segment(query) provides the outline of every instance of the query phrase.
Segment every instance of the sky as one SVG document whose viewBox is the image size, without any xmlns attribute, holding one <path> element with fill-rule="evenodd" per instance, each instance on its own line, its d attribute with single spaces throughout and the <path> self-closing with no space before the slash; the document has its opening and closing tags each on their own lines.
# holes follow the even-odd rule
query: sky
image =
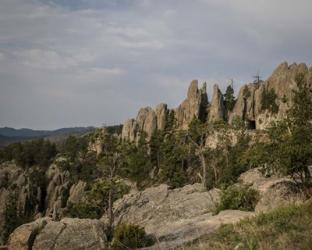
<svg viewBox="0 0 312 250">
<path fill-rule="evenodd" d="M 162 102 L 166 103 L 172 108 L 177 107 L 185 97 L 189 83 L 194 79 L 207 83 L 209 97 L 213 86 L 217 82 L 223 91 L 231 78 L 236 89 L 251 80 L 258 71 L 265 80 L 279 64 L 285 61 L 312 64 L 312 0 L 261 0 L 257 1 L 245 0 L 0 0 L 0 126 L 8 126 L 17 128 L 50 129 L 77 126 L 96 126 L 118 124 L 131 117 L 135 117 L 139 108 L 147 106 L 153 107 Z"/>
</svg>

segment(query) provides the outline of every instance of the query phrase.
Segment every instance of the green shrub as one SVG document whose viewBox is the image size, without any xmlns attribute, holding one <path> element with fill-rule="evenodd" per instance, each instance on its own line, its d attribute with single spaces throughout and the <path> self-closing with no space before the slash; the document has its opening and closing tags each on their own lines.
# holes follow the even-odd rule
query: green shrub
<svg viewBox="0 0 312 250">
<path fill-rule="evenodd" d="M 19 212 L 17 201 L 17 195 L 16 193 L 11 191 L 9 195 L 5 205 L 4 216 L 4 226 L 2 232 L 0 232 L 0 239 L 2 238 L 5 242 L 8 240 L 9 236 L 16 228 L 25 223 L 27 223 L 33 220 L 32 216 L 28 216 L 22 215 Z"/>
<path fill-rule="evenodd" d="M 102 215 L 103 211 L 97 205 L 89 203 L 90 202 L 80 202 L 82 203 L 74 204 L 69 204 L 68 209 L 68 214 L 70 217 L 84 219 L 84 218 L 97 219 Z"/>
<path fill-rule="evenodd" d="M 249 86 L 245 86 L 243 90 L 243 97 L 246 99 L 250 97 L 251 95 L 251 93 L 248 87 Z"/>
<path fill-rule="evenodd" d="M 117 250 L 129 249 L 133 249 L 150 246 L 154 244 L 154 240 L 152 236 L 146 235 L 145 229 L 136 225 L 135 225 L 119 224 L 114 231 L 113 236 L 112 248 Z"/>
<path fill-rule="evenodd" d="M 17 164 L 25 168 L 30 167 L 34 165 L 38 165 L 43 167 L 47 167 L 51 163 L 53 159 L 57 154 L 56 145 L 47 140 L 41 139 L 36 140 L 28 141 L 21 143 L 17 143 L 11 144 L 0 150 L 0 162 L 15 160 Z"/>
<path fill-rule="evenodd" d="M 272 113 L 277 113 L 279 109 L 278 105 L 276 104 L 276 100 L 277 96 L 274 90 L 275 89 L 267 90 L 265 88 L 262 94 L 261 103 L 261 110 L 268 110 Z"/>
<path fill-rule="evenodd" d="M 257 191 L 247 186 L 241 186 L 233 185 L 222 191 L 221 199 L 220 203 L 217 208 L 217 212 L 228 209 L 236 209 L 246 211 L 253 211 L 259 198 L 259 195 Z"/>
</svg>

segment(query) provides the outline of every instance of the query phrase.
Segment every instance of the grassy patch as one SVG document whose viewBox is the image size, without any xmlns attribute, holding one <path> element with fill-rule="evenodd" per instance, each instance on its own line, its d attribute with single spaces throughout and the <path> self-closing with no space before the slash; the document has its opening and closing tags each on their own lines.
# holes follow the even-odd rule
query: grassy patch
<svg viewBox="0 0 312 250">
<path fill-rule="evenodd" d="M 218 231 L 195 243 L 183 248 L 188 250 L 207 249 L 234 249 L 237 245 L 239 250 L 274 249 L 312 249 L 312 201 L 299 206 L 293 205 L 276 209 L 271 212 L 265 214 L 261 214 L 253 218 L 243 220 L 237 224 L 223 225 Z"/>
</svg>

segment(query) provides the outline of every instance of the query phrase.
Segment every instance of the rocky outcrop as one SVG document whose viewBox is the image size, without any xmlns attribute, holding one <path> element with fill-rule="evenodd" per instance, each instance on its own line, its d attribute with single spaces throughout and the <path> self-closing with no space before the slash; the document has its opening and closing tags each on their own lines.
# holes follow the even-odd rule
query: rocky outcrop
<svg viewBox="0 0 312 250">
<path fill-rule="evenodd" d="M 212 98 L 211 103 L 209 106 L 209 110 L 208 121 L 212 123 L 214 122 L 223 121 L 225 117 L 225 112 L 223 96 L 218 86 L 218 85 L 215 84 L 213 88 L 213 94 Z"/>
<path fill-rule="evenodd" d="M 211 213 L 215 208 L 215 206 L 219 200 L 219 190 L 215 189 L 210 191 L 211 192 L 202 191 L 202 187 L 200 184 L 188 185 L 182 188 L 170 190 L 168 186 L 164 184 L 160 185 L 160 186 L 148 188 L 140 192 L 133 192 L 114 202 L 115 222 L 116 224 L 124 222 L 137 224 L 141 226 L 145 227 L 146 232 L 154 235 L 161 241 L 170 241 L 169 238 L 177 237 L 184 230 L 187 235 L 187 231 L 196 230 L 197 223 L 201 223 L 204 217 L 206 219 L 211 217 Z M 107 221 L 107 217 L 104 214 L 103 221 Z M 177 230 L 172 230 L 174 228 Z"/>
<path fill-rule="evenodd" d="M 254 121 L 255 119 L 255 93 L 256 91 L 259 87 L 259 85 L 251 83 L 242 87 L 240 90 L 232 113 L 231 112 L 229 118 L 230 124 L 234 119 L 238 118 L 243 120 Z"/>
<path fill-rule="evenodd" d="M 166 107 L 162 106 L 157 107 L 156 112 L 152 109 L 153 108 L 147 107 L 140 109 L 136 118 L 137 119 L 131 119 L 127 121 L 126 122 L 123 126 L 122 133 L 122 139 L 125 140 L 133 141 L 137 141 L 142 132 L 146 134 L 148 140 L 149 139 L 150 139 L 154 131 L 158 128 L 158 124 L 162 125 L 160 126 L 165 126 L 165 120 L 163 120 L 167 117 L 165 115 Z"/>
<path fill-rule="evenodd" d="M 138 130 L 138 125 L 135 119 L 128 119 L 124 124 L 122 130 L 122 139 L 124 140 L 135 141 Z"/>
<path fill-rule="evenodd" d="M 42 210 L 42 206 L 41 202 L 44 197 L 44 192 L 43 187 L 38 185 L 33 181 L 36 176 L 42 174 L 37 167 L 27 170 L 22 169 L 12 162 L 0 164 L 0 242 L 3 241 L 3 229 L 5 225 L 5 214 L 6 206 L 13 201 L 16 206 L 16 210 L 18 210 L 21 215 L 27 214 L 39 214 Z"/>
<path fill-rule="evenodd" d="M 136 120 L 137 124 L 138 124 L 139 132 L 143 132 L 146 133 L 147 138 L 150 139 L 153 133 L 157 128 L 157 119 L 155 111 L 151 108 L 150 107 L 146 107 L 139 110 Z"/>
<path fill-rule="evenodd" d="M 249 185 L 253 188 L 258 191 L 260 195 L 260 199 L 256 206 L 255 211 L 258 212 L 265 212 L 281 206 L 291 204 L 298 203 L 302 203 L 306 198 L 298 188 L 296 184 L 291 178 L 287 177 L 280 177 L 273 175 L 269 177 L 265 177 L 261 172 L 259 168 L 255 168 L 248 171 L 242 174 L 239 179 L 244 185 Z"/>
<path fill-rule="evenodd" d="M 229 122 L 232 123 L 236 117 L 243 120 L 251 127 L 255 127 L 257 129 L 264 129 L 268 127 L 272 121 L 280 120 L 285 118 L 287 111 L 292 104 L 293 94 L 293 90 L 297 88 L 296 78 L 301 75 L 312 85 L 311 70 L 304 64 L 295 64 L 289 65 L 285 62 L 278 66 L 277 68 L 266 81 L 260 81 L 260 83 L 253 83 L 246 85 L 241 88 L 234 108 L 229 117 Z M 262 107 L 263 102 L 263 98 L 267 98 L 264 93 L 272 90 L 276 96 L 274 102 L 277 107 L 276 113 Z"/>
<path fill-rule="evenodd" d="M 60 221 L 53 221 L 49 218 L 41 218 L 31 223 L 20 226 L 11 234 L 8 243 L 8 250 L 17 250 L 15 249 L 23 250 L 34 249 L 32 250 L 49 249 L 61 250 L 64 249 L 70 250 L 83 249 L 106 249 L 105 244 L 107 240 L 105 232 L 105 225 L 98 220 L 65 218 Z"/>
<path fill-rule="evenodd" d="M 125 122 L 123 126 L 122 133 L 122 140 L 136 141 L 140 134 L 140 132 L 145 132 L 147 135 L 148 140 L 155 130 L 164 130 L 168 122 L 168 117 L 170 112 L 173 112 L 176 120 L 176 127 L 179 129 L 187 129 L 190 122 L 195 118 L 205 121 L 207 120 L 208 97 L 206 91 L 206 83 L 203 84 L 202 88 L 198 89 L 198 81 L 194 79 L 191 83 L 188 90 L 187 97 L 177 109 L 173 110 L 169 110 L 166 104 L 159 104 L 154 110 L 149 107 L 143 108 L 139 111 L 136 119 L 132 119 Z M 218 107 L 214 103 L 213 108 L 217 114 L 219 109 L 223 110 L 223 105 L 222 100 L 218 103 L 222 106 Z M 218 114 L 214 115 L 218 117 Z"/>
<path fill-rule="evenodd" d="M 193 218 L 189 219 L 183 219 L 167 224 L 164 232 L 162 237 L 159 237 L 154 246 L 146 248 L 150 250 L 167 249 L 180 249 L 179 246 L 183 249 L 183 245 L 188 243 L 193 242 L 214 232 L 219 229 L 222 225 L 227 224 L 231 224 L 239 222 L 240 220 L 248 218 L 254 216 L 254 212 L 250 212 L 235 210 L 225 210 L 216 215 L 209 213 Z"/>
<path fill-rule="evenodd" d="M 85 192 L 87 185 L 87 183 L 83 181 L 79 180 L 77 184 L 73 184 L 71 187 L 69 192 L 69 196 L 67 200 L 67 206 L 71 204 L 77 204 L 81 202 L 84 198 L 85 196 Z"/>
<path fill-rule="evenodd" d="M 195 118 L 199 119 L 203 121 L 206 121 L 207 116 L 207 112 L 208 100 L 206 89 L 206 84 L 205 82 L 200 90 L 198 87 L 198 82 L 197 80 L 193 80 L 190 85 L 188 90 L 187 97 L 180 105 L 175 111 L 175 117 L 177 122 L 177 126 L 182 129 L 187 129 L 191 121 Z"/>
<path fill-rule="evenodd" d="M 69 205 L 79 203 L 84 197 L 85 193 L 86 183 L 82 181 L 78 181 L 77 183 L 73 183 L 71 179 L 68 171 L 62 171 L 57 164 L 62 164 L 62 161 L 66 161 L 66 159 L 58 158 L 55 163 L 51 164 L 47 171 L 45 173 L 41 171 L 39 167 L 34 167 L 27 169 L 20 168 L 14 163 L 4 163 L 0 165 L 0 243 L 3 242 L 3 231 L 5 220 L 4 216 L 7 204 L 12 202 L 12 199 L 16 201 L 16 208 L 22 218 L 32 216 L 38 218 L 45 215 L 57 219 L 62 218 L 65 214 Z"/>
<path fill-rule="evenodd" d="M 176 109 L 172 110 L 167 109 L 167 105 L 161 104 L 156 107 L 155 111 L 150 108 L 141 109 L 136 119 L 129 120 L 123 125 L 122 138 L 126 140 L 135 141 L 140 131 L 146 132 L 149 136 L 157 129 L 161 130 L 165 128 L 167 121 L 169 112 L 174 112 L 176 129 L 187 129 L 191 121 L 196 118 L 202 121 L 211 123 L 227 119 L 231 125 L 237 119 L 245 122 L 246 126 L 250 129 L 264 129 L 270 126 L 271 122 L 285 118 L 287 111 L 292 104 L 293 94 L 293 90 L 297 88 L 296 78 L 301 74 L 308 83 L 312 85 L 312 67 L 308 68 L 305 64 L 293 64 L 289 65 L 285 62 L 278 66 L 267 80 L 247 84 L 242 86 L 239 91 L 233 110 L 225 116 L 225 112 L 223 96 L 217 85 L 214 85 L 211 104 L 208 101 L 206 90 L 206 83 L 199 89 L 197 80 L 193 80 L 188 89 L 187 97 Z M 262 105 L 264 99 L 269 91 L 273 91 L 276 98 L 272 101 L 272 105 L 277 105 L 273 111 Z"/>
<path fill-rule="evenodd" d="M 66 206 L 66 202 L 71 186 L 70 175 L 68 171 L 61 171 L 59 167 L 55 164 L 52 164 L 46 173 L 46 177 L 48 182 L 46 193 L 47 193 L 45 201 L 46 215 L 51 216 L 55 219 L 63 217 L 63 212 Z"/>
<path fill-rule="evenodd" d="M 41 218 L 31 223 L 22 225 L 16 229 L 15 230 L 10 236 L 8 242 L 8 250 L 17 250 L 15 249 L 24 250 L 33 249 L 32 247 L 37 236 L 41 231 L 51 220 L 50 218 Z"/>
</svg>

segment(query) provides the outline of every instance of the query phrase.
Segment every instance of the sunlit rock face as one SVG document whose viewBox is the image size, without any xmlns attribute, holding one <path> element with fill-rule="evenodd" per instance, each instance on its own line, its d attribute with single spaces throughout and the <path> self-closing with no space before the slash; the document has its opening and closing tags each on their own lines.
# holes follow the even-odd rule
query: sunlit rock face
<svg viewBox="0 0 312 250">
<path fill-rule="evenodd" d="M 247 84 L 242 86 L 239 90 L 233 110 L 227 113 L 227 122 L 231 124 L 236 120 L 243 120 L 249 129 L 265 129 L 274 121 L 280 120 L 286 117 L 287 111 L 292 104 L 293 92 L 297 87 L 297 79 L 301 74 L 306 82 L 312 84 L 312 68 L 308 68 L 305 64 L 293 64 L 289 65 L 285 62 L 278 66 L 267 80 Z M 162 130 L 166 127 L 169 112 L 174 112 L 175 121 L 176 128 L 184 130 L 187 129 L 191 121 L 196 118 L 204 122 L 212 123 L 226 120 L 223 95 L 218 86 L 214 84 L 211 102 L 208 102 L 206 83 L 200 88 L 197 80 L 193 80 L 189 86 L 186 99 L 175 109 L 169 110 L 166 104 L 160 104 L 154 109 L 148 107 L 140 109 L 136 119 L 127 120 L 123 126 L 122 137 L 124 140 L 137 141 L 141 132 L 145 132 L 149 139 L 155 130 Z M 267 98 L 266 94 L 273 91 L 275 96 L 274 103 L 277 108 L 273 111 L 263 107 L 263 100 Z"/>
<path fill-rule="evenodd" d="M 187 97 L 179 106 L 175 111 L 175 115 L 177 122 L 178 127 L 182 129 L 187 129 L 189 124 L 195 118 L 205 121 L 206 120 L 207 112 L 208 100 L 206 90 L 206 84 L 205 82 L 199 90 L 198 86 L 198 82 L 197 80 L 193 80 L 190 85 L 188 89 Z"/>
<path fill-rule="evenodd" d="M 232 123 L 236 117 L 237 118 L 244 120 L 252 127 L 259 129 L 264 129 L 270 126 L 271 122 L 283 119 L 287 116 L 287 111 L 292 104 L 293 92 L 297 87 L 297 78 L 301 75 L 308 83 L 312 84 L 312 69 L 310 69 L 304 64 L 295 64 L 288 65 L 286 62 L 281 64 L 275 69 L 270 77 L 265 81 L 261 81 L 258 83 L 252 83 L 242 86 L 239 92 L 236 103 L 232 112 L 229 117 L 229 122 Z M 264 98 L 266 98 L 265 92 L 266 93 L 273 90 L 276 96 L 275 101 L 274 101 L 277 107 L 277 111 L 273 112 L 267 109 L 263 109 Z"/>
<path fill-rule="evenodd" d="M 218 86 L 218 85 L 215 84 L 213 88 L 213 93 L 211 103 L 209 107 L 209 112 L 208 121 L 211 122 L 216 122 L 224 120 L 225 116 L 225 112 L 223 96 Z"/>
</svg>

